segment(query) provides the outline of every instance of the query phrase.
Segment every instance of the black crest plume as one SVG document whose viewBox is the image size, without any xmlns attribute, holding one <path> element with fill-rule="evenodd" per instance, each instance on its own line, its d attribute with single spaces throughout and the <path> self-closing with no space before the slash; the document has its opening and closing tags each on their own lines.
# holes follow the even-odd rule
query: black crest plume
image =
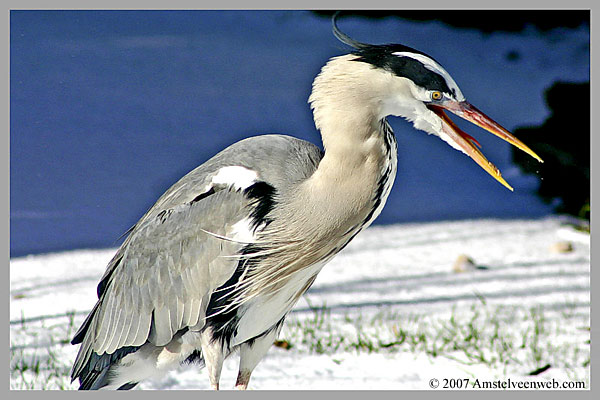
<svg viewBox="0 0 600 400">
<path fill-rule="evenodd" d="M 338 11 L 333 14 L 332 19 L 332 27 L 333 33 L 338 40 L 347 45 L 357 50 L 363 50 L 372 46 L 365 43 L 359 42 L 351 38 L 347 35 L 341 31 L 337 25 L 337 18 L 341 11 Z"/>
<path fill-rule="evenodd" d="M 365 55 L 368 54 L 377 54 L 380 56 L 388 56 L 395 52 L 406 51 L 425 55 L 431 58 L 430 56 L 418 50 L 401 44 L 389 44 L 377 45 L 360 42 L 351 38 L 340 30 L 337 24 L 337 19 L 341 11 L 336 11 L 332 17 L 332 30 L 335 37 L 343 43 L 355 49 L 357 54 Z"/>
<path fill-rule="evenodd" d="M 453 90 L 449 88 L 445 78 L 436 72 L 432 71 L 425 66 L 422 62 L 410 57 L 404 57 L 394 54 L 400 52 L 405 52 L 423 55 L 435 61 L 432 57 L 423 52 L 401 44 L 384 44 L 376 45 L 360 42 L 353 39 L 341 31 L 337 25 L 337 18 L 341 11 L 336 11 L 332 17 L 332 28 L 334 36 L 343 43 L 355 49 L 352 53 L 358 56 L 353 61 L 369 63 L 374 66 L 391 72 L 400 77 L 405 77 L 411 80 L 418 85 L 429 90 L 437 90 L 447 93 L 453 93 Z"/>
</svg>

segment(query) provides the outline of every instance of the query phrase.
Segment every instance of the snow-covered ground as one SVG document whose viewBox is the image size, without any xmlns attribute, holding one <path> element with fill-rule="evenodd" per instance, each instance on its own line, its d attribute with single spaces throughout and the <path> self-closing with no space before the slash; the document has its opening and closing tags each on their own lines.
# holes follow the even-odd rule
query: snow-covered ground
<svg viewBox="0 0 600 400">
<path fill-rule="evenodd" d="M 470 385 L 494 381 L 513 382 L 584 382 L 587 389 L 590 379 L 590 236 L 575 230 L 558 217 L 536 220 L 479 220 L 398 225 L 368 228 L 324 269 L 313 286 L 289 316 L 280 337 L 283 345 L 274 346 L 252 375 L 252 389 L 429 389 L 435 378 L 442 388 L 446 379 L 469 379 Z M 81 250 L 11 259 L 10 267 L 11 295 L 10 313 L 11 367 L 11 389 L 72 388 L 67 376 L 78 348 L 67 343 L 95 302 L 96 285 L 115 249 Z M 140 389 L 208 389 L 207 373 L 193 365 L 182 367 L 159 380 L 141 383 Z M 234 354 L 225 364 L 221 383 L 223 388 L 233 387 L 238 358 Z M 454 263 L 462 254 L 471 259 L 458 268 Z M 536 375 L 528 375 L 540 368 L 548 368 Z"/>
</svg>

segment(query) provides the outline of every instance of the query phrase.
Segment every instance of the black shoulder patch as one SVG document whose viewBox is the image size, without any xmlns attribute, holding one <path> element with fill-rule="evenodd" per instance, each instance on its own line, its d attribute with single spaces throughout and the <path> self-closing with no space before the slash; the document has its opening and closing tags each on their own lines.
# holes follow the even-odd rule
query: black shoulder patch
<svg viewBox="0 0 600 400">
<path fill-rule="evenodd" d="M 271 185 L 263 181 L 255 183 L 246 189 L 244 190 L 244 194 L 250 199 L 254 200 L 253 205 L 254 207 L 250 215 L 252 221 L 251 225 L 252 229 L 256 229 L 263 222 L 269 222 L 267 216 L 276 204 L 274 198 L 277 190 Z"/>
</svg>

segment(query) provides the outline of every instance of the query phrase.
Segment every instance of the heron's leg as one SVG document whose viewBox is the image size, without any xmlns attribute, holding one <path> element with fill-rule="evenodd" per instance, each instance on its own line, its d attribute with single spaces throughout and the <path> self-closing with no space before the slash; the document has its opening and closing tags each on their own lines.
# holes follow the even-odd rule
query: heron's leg
<svg viewBox="0 0 600 400">
<path fill-rule="evenodd" d="M 214 390 L 219 390 L 219 382 L 225 354 L 222 344 L 220 340 L 212 341 L 212 333 L 210 329 L 206 329 L 202 334 L 201 339 L 201 343 L 202 353 L 209 376 L 211 387 Z"/>
<path fill-rule="evenodd" d="M 244 343 L 240 345 L 240 360 L 239 371 L 236 382 L 235 389 L 242 390 L 246 390 L 253 370 L 273 344 L 274 340 L 277 338 L 279 329 L 271 329 L 268 333 L 253 340 Z"/>
</svg>

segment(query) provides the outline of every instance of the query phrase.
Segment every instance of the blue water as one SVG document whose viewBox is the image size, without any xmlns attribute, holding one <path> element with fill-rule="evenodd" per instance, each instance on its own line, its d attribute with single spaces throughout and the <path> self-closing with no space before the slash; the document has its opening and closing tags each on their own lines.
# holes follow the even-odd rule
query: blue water
<svg viewBox="0 0 600 400">
<path fill-rule="evenodd" d="M 329 57 L 343 53 L 346 49 L 331 36 L 329 21 L 307 12 L 125 11 L 12 11 L 10 23 L 11 42 L 10 53 L 10 212 L 11 256 L 78 248 L 115 246 L 120 237 L 174 181 L 227 145 L 248 136 L 263 133 L 286 133 L 320 144 L 307 103 L 312 80 Z M 540 217 L 551 211 L 535 197 L 536 179 L 514 175 L 514 194 L 503 188 L 471 161 L 436 138 L 415 131 L 407 122 L 394 117 L 391 122 L 399 141 L 399 171 L 395 187 L 377 223 L 489 217 Z M 392 41 L 401 31 L 422 26 L 428 34 L 413 33 L 408 44 L 426 50 L 433 31 L 451 47 L 453 30 L 440 24 L 419 25 L 395 19 L 376 21 L 344 19 L 342 27 L 359 38 Z M 511 169 L 508 146 L 484 135 L 478 137 L 486 155 L 504 171 Z M 477 92 L 476 79 L 459 72 L 471 92 Z M 491 98 L 486 109 L 492 115 L 503 114 Z M 454 64 L 452 71 L 462 70 L 460 57 L 450 58 Z M 536 99 L 537 118 L 543 113 L 543 102 Z M 481 35 L 466 34 L 479 44 Z M 518 122 L 506 117 L 511 130 Z M 502 100 L 502 90 L 493 95 Z M 478 76 L 481 81 L 495 77 Z M 469 49 L 469 41 L 460 45 Z M 464 126 L 470 132 L 478 129 Z"/>
</svg>

